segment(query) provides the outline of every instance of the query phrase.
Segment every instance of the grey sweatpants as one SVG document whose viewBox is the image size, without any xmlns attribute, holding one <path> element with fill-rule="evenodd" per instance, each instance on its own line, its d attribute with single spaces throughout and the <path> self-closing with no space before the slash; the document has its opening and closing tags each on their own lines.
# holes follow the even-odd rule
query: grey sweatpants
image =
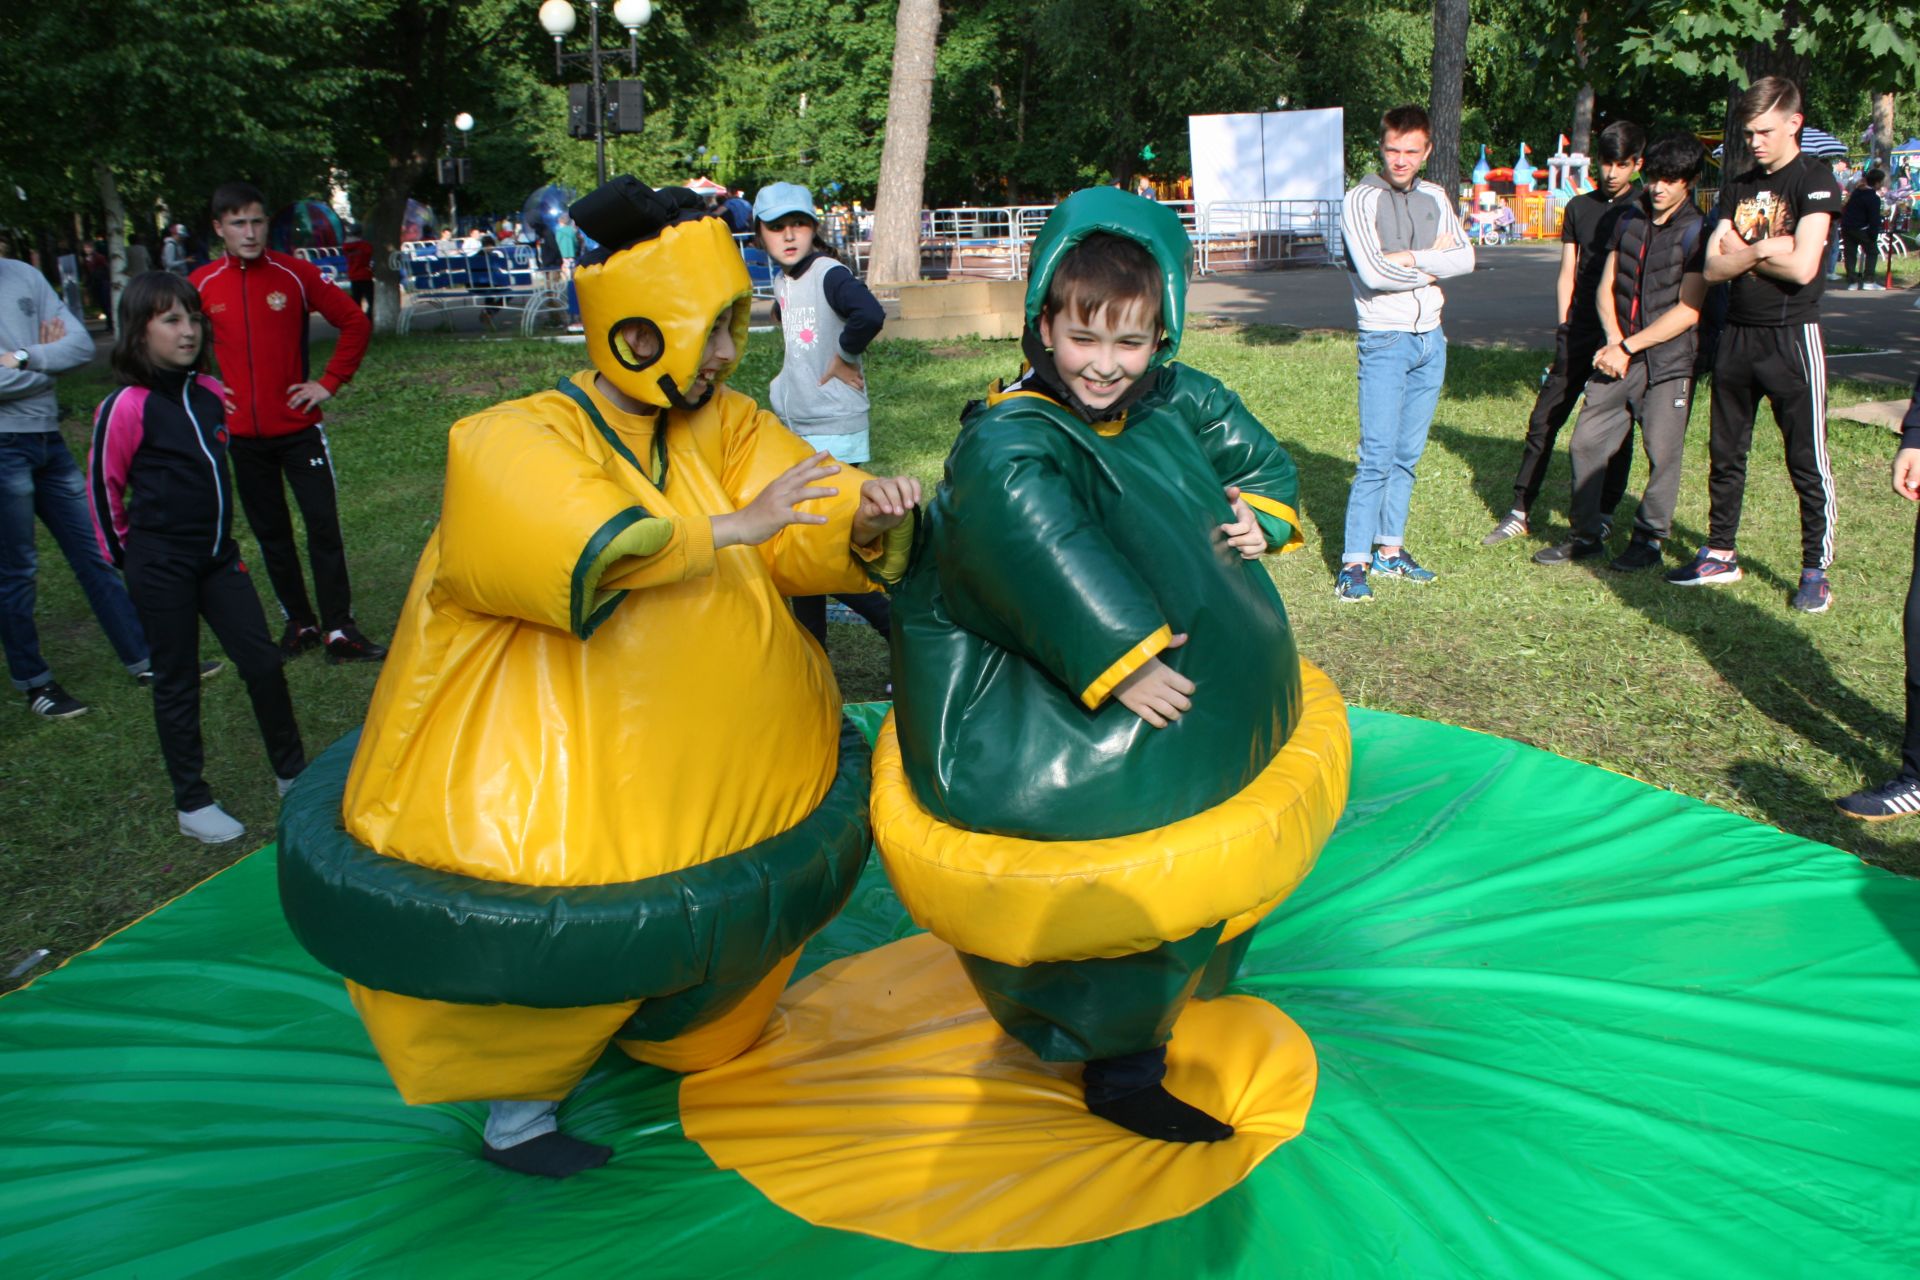
<svg viewBox="0 0 1920 1280">
<path fill-rule="evenodd" d="M 1601 507 L 1608 464 L 1637 421 L 1652 469 L 1634 522 L 1637 537 L 1663 540 L 1669 536 L 1680 483 L 1680 469 L 1693 387 L 1691 377 L 1674 378 L 1649 386 L 1646 361 L 1633 361 L 1622 379 L 1595 373 L 1586 386 L 1585 401 L 1570 443 L 1573 471 L 1572 528 L 1576 538 L 1598 541 L 1603 514 Z"/>
</svg>

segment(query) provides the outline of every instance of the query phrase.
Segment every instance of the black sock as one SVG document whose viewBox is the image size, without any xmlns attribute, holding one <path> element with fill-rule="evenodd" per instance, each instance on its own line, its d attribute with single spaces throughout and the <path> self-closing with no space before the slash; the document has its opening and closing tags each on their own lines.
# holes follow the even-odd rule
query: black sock
<svg viewBox="0 0 1920 1280">
<path fill-rule="evenodd" d="M 1235 1133 L 1232 1127 L 1169 1094 L 1162 1085 L 1156 1084 L 1117 1098 L 1096 1102 L 1089 1100 L 1088 1108 L 1091 1113 L 1147 1138 L 1178 1142 L 1212 1142 L 1230 1138 Z"/>
<path fill-rule="evenodd" d="M 560 1179 L 606 1164 L 611 1154 L 611 1147 L 584 1141 L 554 1130 L 506 1148 L 483 1144 L 482 1158 L 511 1170 L 525 1174 Z"/>
</svg>

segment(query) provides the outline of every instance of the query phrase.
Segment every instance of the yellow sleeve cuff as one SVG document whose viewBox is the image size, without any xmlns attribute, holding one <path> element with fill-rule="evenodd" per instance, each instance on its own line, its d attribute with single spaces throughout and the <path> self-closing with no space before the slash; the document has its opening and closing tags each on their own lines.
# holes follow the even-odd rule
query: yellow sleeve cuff
<svg viewBox="0 0 1920 1280">
<path fill-rule="evenodd" d="M 1289 526 L 1290 536 L 1284 544 L 1276 548 L 1270 547 L 1268 551 L 1282 554 L 1300 549 L 1305 543 L 1297 511 L 1288 505 L 1254 494 L 1242 491 L 1241 498 L 1254 510 L 1284 522 Z"/>
<path fill-rule="evenodd" d="M 1120 683 L 1168 646 L 1172 638 L 1171 626 L 1164 624 L 1126 652 L 1084 690 L 1080 698 L 1090 710 L 1099 707 Z"/>
</svg>

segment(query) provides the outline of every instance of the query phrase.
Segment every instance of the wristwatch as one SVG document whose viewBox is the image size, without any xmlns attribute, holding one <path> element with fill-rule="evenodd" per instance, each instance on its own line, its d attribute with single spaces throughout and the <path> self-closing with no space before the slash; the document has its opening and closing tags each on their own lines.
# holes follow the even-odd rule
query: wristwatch
<svg viewBox="0 0 1920 1280">
<path fill-rule="evenodd" d="M 27 370 L 30 352 L 25 348 L 15 349 L 10 353 L 16 361 L 19 368 Z"/>
</svg>

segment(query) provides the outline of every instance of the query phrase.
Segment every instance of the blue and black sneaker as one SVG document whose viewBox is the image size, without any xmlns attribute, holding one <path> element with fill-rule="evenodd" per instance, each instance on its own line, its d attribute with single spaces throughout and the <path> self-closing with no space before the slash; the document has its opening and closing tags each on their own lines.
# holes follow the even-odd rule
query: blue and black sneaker
<svg viewBox="0 0 1920 1280">
<path fill-rule="evenodd" d="M 1669 571 L 1665 576 L 1666 582 L 1678 586 L 1689 587 L 1726 585 L 1738 581 L 1743 576 L 1736 557 L 1721 559 L 1710 555 L 1708 549 L 1703 546 L 1687 566 Z"/>
<path fill-rule="evenodd" d="M 1818 569 L 1803 569 L 1798 588 L 1791 600 L 1791 607 L 1801 612 L 1820 613 L 1827 611 L 1832 603 L 1832 592 L 1824 572 Z"/>
<path fill-rule="evenodd" d="M 1861 790 L 1835 801 L 1836 808 L 1843 814 L 1863 821 L 1876 822 L 1909 817 L 1920 813 L 1920 780 L 1902 775 L 1878 786 Z"/>
<path fill-rule="evenodd" d="M 1343 602 L 1363 602 L 1372 600 L 1372 593 L 1367 581 L 1368 567 L 1363 563 L 1350 563 L 1342 566 L 1336 578 L 1336 597 Z"/>
<path fill-rule="evenodd" d="M 1414 583 L 1425 583 L 1433 581 L 1437 575 L 1432 571 L 1421 567 L 1402 547 L 1390 557 L 1383 555 L 1377 548 L 1374 553 L 1371 566 L 1372 572 L 1398 578 Z"/>
</svg>

